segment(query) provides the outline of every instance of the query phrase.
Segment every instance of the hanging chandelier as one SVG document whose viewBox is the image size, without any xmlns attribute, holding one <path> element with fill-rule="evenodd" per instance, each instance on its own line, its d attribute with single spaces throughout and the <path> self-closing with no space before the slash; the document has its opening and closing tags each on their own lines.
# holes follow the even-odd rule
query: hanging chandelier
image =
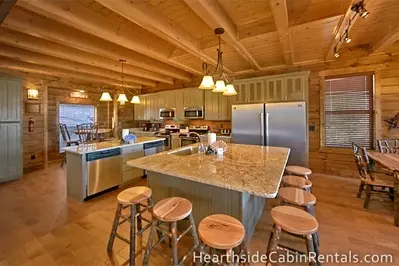
<svg viewBox="0 0 399 266">
<path fill-rule="evenodd" d="M 218 34 L 218 40 L 219 40 L 217 52 L 218 52 L 218 57 L 216 67 L 214 73 L 211 73 L 207 63 L 203 62 L 202 66 L 204 73 L 201 84 L 199 85 L 199 89 L 210 90 L 213 92 L 224 93 L 222 94 L 226 96 L 230 96 L 237 95 L 233 84 L 232 83 L 232 79 L 224 72 L 223 65 L 222 55 L 223 53 L 221 47 L 221 36 L 224 32 L 224 28 L 216 28 L 214 31 L 217 36 Z M 216 84 L 214 81 L 213 76 L 217 77 L 216 78 Z"/>
<path fill-rule="evenodd" d="M 126 60 L 120 59 L 119 62 L 121 62 L 121 70 L 122 88 L 122 93 L 120 93 L 117 100 L 120 104 L 121 105 L 125 105 L 125 103 L 129 101 L 125 93 L 123 92 L 126 90 L 130 93 L 134 95 L 131 101 L 130 102 L 134 104 L 140 104 L 141 102 L 139 96 L 135 95 L 133 94 L 135 93 L 131 93 L 129 89 L 124 87 L 124 63 L 126 63 Z"/>
</svg>

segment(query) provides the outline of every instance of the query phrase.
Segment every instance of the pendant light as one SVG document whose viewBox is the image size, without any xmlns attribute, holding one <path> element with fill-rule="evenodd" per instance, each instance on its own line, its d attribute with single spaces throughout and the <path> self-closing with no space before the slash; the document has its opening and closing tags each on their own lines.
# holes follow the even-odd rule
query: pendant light
<svg viewBox="0 0 399 266">
<path fill-rule="evenodd" d="M 128 100 L 124 92 L 124 75 L 123 66 L 126 61 L 127 60 L 120 59 L 119 62 L 121 62 L 121 72 L 122 88 L 122 93 L 119 94 L 117 101 L 118 102 L 122 105 L 124 105 L 126 101 L 127 103 L 128 101 Z"/>
<path fill-rule="evenodd" d="M 100 98 L 100 101 L 107 102 L 109 102 L 113 100 L 111 96 L 108 92 L 103 92 Z"/>
<path fill-rule="evenodd" d="M 235 89 L 233 84 L 228 84 L 226 87 L 225 93 L 224 91 L 223 94 L 225 96 L 233 96 L 237 95 L 237 93 Z"/>
<path fill-rule="evenodd" d="M 201 84 L 199 85 L 199 89 L 208 89 L 213 91 L 211 92 L 221 93 L 225 93 L 227 90 L 226 83 L 232 85 L 228 88 L 230 89 L 230 94 L 222 94 L 225 95 L 232 95 L 233 91 L 237 94 L 235 90 L 233 85 L 231 84 L 231 80 L 228 76 L 224 71 L 223 66 L 223 61 L 222 54 L 223 54 L 221 46 L 221 36 L 224 32 L 224 28 L 216 28 L 214 31 L 217 36 L 218 34 L 218 47 L 217 51 L 218 55 L 216 67 L 214 75 L 217 75 L 218 77 L 215 84 L 212 74 L 211 74 L 207 63 L 203 63 L 202 67 L 205 75 L 203 76 Z"/>
<path fill-rule="evenodd" d="M 141 102 L 139 96 L 135 95 L 135 97 L 134 95 L 131 101 L 131 103 L 136 104 L 141 104 Z"/>
</svg>

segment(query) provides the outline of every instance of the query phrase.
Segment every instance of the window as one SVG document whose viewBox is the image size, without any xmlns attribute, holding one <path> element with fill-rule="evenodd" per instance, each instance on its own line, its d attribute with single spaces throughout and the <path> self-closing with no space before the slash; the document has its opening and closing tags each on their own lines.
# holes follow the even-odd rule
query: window
<svg viewBox="0 0 399 266">
<path fill-rule="evenodd" d="M 325 79 L 324 112 L 325 110 L 325 147 L 351 147 L 351 141 L 359 145 L 368 148 L 372 148 L 373 144 L 373 99 L 374 79 L 374 75 L 360 75 L 348 77 L 333 77 Z"/>
<path fill-rule="evenodd" d="M 59 113 L 58 111 L 59 119 L 59 124 L 66 124 L 69 133 L 72 140 L 76 140 L 80 138 L 75 133 L 76 125 L 80 124 L 89 123 L 95 123 L 95 117 L 96 109 L 93 105 L 71 104 L 59 104 Z M 62 138 L 61 131 L 59 137 L 59 143 L 60 151 L 62 151 L 62 148 L 66 146 Z"/>
</svg>

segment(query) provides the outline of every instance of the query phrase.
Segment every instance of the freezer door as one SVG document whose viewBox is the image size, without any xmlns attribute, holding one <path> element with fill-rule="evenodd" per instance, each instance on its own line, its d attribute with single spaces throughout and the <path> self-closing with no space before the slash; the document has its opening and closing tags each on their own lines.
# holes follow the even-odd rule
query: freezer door
<svg viewBox="0 0 399 266">
<path fill-rule="evenodd" d="M 308 162 L 307 123 L 306 106 L 306 102 L 288 102 L 284 103 L 274 103 L 266 104 L 266 131 L 268 134 L 268 146 L 273 146 L 286 147 L 291 149 L 288 164 L 294 165 L 307 166 Z"/>
<path fill-rule="evenodd" d="M 261 145 L 265 145 L 265 123 L 264 108 L 264 104 L 249 104 L 245 105 L 232 105 L 232 143 L 244 144 Z"/>
</svg>

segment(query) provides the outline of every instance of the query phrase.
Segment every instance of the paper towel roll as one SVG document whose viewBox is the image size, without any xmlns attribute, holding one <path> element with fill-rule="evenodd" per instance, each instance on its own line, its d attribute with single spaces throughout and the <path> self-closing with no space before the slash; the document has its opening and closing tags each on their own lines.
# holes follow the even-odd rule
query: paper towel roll
<svg viewBox="0 0 399 266">
<path fill-rule="evenodd" d="M 124 137 L 128 135 L 129 135 L 129 129 L 122 129 L 122 139 L 126 138 Z"/>
<path fill-rule="evenodd" d="M 212 145 L 212 143 L 216 141 L 216 134 L 214 133 L 208 133 L 208 145 Z"/>
</svg>

